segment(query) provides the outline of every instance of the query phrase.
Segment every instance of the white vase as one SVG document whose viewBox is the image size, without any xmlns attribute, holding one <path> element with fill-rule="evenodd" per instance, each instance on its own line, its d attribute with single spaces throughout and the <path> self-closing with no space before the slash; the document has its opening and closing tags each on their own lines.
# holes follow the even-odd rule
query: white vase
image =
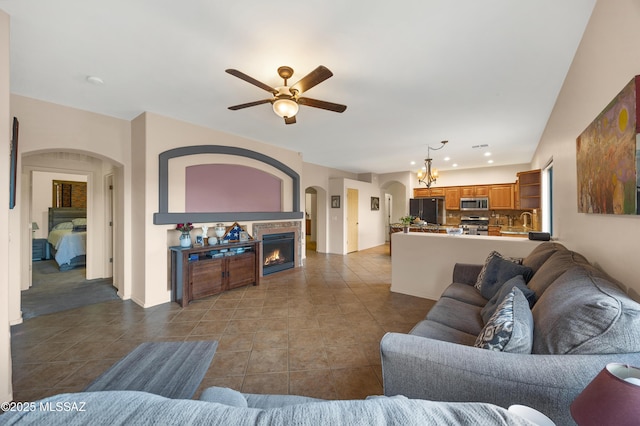
<svg viewBox="0 0 640 426">
<path fill-rule="evenodd" d="M 191 247 L 191 237 L 189 232 L 183 232 L 180 237 L 180 246 L 184 248 L 188 248 Z"/>
</svg>

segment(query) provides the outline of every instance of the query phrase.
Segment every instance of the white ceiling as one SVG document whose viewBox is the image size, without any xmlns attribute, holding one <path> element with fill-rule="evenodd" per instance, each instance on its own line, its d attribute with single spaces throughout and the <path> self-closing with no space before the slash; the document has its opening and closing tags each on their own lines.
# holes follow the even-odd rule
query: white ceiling
<svg viewBox="0 0 640 426">
<path fill-rule="evenodd" d="M 13 93 L 130 120 L 145 110 L 301 152 L 305 161 L 353 172 L 385 173 L 418 169 L 409 162 L 422 163 L 429 145 L 436 148 L 444 138 L 450 141 L 446 148 L 431 154 L 437 167 L 447 171 L 455 161 L 461 169 L 488 166 L 483 152 L 490 151 L 495 165 L 529 163 L 551 112 L 596 0 L 415 0 L 381 1 L 307 0 L 289 3 L 248 0 L 228 2 L 208 0 L 55 0 L 0 0 L 0 7 L 11 16 L 11 89 Z M 286 125 L 267 104 L 232 112 L 226 107 L 269 97 L 268 93 L 223 71 L 233 67 L 271 86 L 281 85 L 276 69 L 283 64 L 295 69 L 291 84 L 321 64 L 331 69 L 335 76 L 308 91 L 306 96 L 349 106 L 343 114 L 302 106 L 295 125 Z M 97 76 L 104 80 L 102 87 L 87 83 L 86 76 Z M 487 143 L 488 148 L 470 148 Z"/>
</svg>

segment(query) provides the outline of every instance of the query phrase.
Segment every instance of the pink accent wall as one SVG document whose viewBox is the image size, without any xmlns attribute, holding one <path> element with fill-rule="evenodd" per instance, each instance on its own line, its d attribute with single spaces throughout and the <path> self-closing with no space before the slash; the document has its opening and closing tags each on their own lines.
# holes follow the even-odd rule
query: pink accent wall
<svg viewBox="0 0 640 426">
<path fill-rule="evenodd" d="M 186 167 L 185 212 L 282 212 L 282 180 L 266 172 L 247 166 L 227 164 L 204 164 Z"/>
</svg>

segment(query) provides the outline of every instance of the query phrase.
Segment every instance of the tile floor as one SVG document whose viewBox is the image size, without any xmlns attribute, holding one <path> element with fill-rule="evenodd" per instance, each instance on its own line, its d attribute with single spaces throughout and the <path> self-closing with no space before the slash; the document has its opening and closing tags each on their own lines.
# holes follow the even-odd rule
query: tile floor
<svg viewBox="0 0 640 426">
<path fill-rule="evenodd" d="M 80 391 L 114 363 L 143 341 L 192 340 L 219 340 L 219 347 L 198 392 L 208 386 L 223 386 L 250 393 L 296 394 L 329 399 L 352 399 L 383 393 L 378 342 L 387 331 L 405 332 L 426 315 L 434 301 L 390 292 L 391 264 L 386 245 L 343 256 L 308 252 L 304 267 L 278 273 L 263 278 L 261 285 L 242 288 L 194 302 L 184 309 L 172 302 L 144 310 L 131 301 L 111 301 L 30 319 L 12 328 L 13 382 L 14 400 L 31 401 L 56 393 Z"/>
</svg>

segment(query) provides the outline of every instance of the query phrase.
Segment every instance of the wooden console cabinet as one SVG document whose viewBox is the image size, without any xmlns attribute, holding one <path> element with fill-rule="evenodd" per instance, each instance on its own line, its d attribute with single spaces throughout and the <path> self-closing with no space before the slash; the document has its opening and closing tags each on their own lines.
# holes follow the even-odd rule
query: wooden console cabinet
<svg viewBox="0 0 640 426">
<path fill-rule="evenodd" d="M 249 284 L 259 285 L 260 277 L 260 264 L 262 260 L 261 247 L 261 241 L 248 241 L 239 243 L 218 244 L 214 246 L 199 246 L 188 248 L 170 247 L 171 257 L 171 277 L 172 299 L 184 307 L 192 300 L 206 297 Z M 219 257 L 212 257 L 212 254 L 220 253 L 220 250 L 228 250 Z M 231 255 L 229 253 L 236 253 L 237 249 L 243 249 L 244 252 Z"/>
</svg>

